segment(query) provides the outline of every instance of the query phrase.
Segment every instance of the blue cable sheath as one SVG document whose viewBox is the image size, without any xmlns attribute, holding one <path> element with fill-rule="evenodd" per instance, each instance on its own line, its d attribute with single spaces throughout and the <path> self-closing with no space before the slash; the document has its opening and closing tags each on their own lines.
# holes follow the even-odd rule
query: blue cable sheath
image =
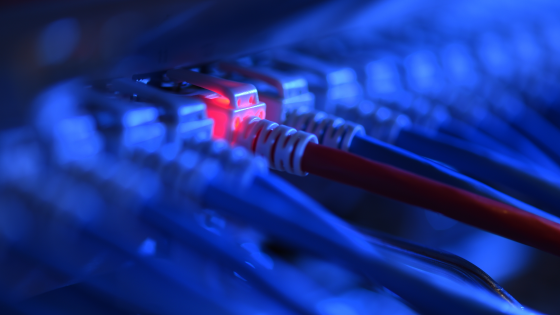
<svg viewBox="0 0 560 315">
<path fill-rule="evenodd" d="M 492 136 L 501 142 L 522 153 L 544 168 L 550 169 L 556 171 L 560 170 L 559 165 L 555 159 L 544 151 L 538 146 L 534 142 L 503 119 L 495 115 L 488 111 L 485 115 L 483 119 L 479 121 L 476 127 L 485 133 Z"/>
<path fill-rule="evenodd" d="M 364 274 L 372 280 L 384 286 L 413 305 L 415 309 L 427 314 L 527 314 L 525 309 L 517 308 L 502 298 L 486 290 L 471 287 L 467 290 L 456 283 L 398 263 L 381 256 L 367 240 L 343 221 L 330 214 L 318 204 L 282 180 L 274 176 L 258 176 L 251 187 L 241 192 L 232 192 L 216 184 L 209 185 L 202 197 L 204 206 L 215 209 L 220 209 L 237 218 L 260 229 L 275 238 L 307 252 L 312 252 L 324 257 L 341 263 Z"/>
<path fill-rule="evenodd" d="M 459 188 L 472 192 L 515 207 L 528 212 L 538 215 L 555 222 L 560 223 L 560 218 L 556 217 L 499 191 L 470 177 L 462 174 L 450 168 L 399 147 L 386 143 L 370 137 L 355 136 L 350 146 L 349 152 L 379 162 L 394 166 L 413 173 Z"/>
<path fill-rule="evenodd" d="M 560 109 L 559 109 L 555 107 L 551 107 L 546 109 L 545 114 L 546 118 L 555 126 L 558 128 L 560 128 Z"/>
<path fill-rule="evenodd" d="M 525 156 L 504 144 L 498 140 L 485 133 L 473 126 L 463 121 L 453 118 L 451 118 L 446 121 L 437 129 L 438 133 L 442 133 L 457 137 L 465 140 L 488 148 L 510 156 L 515 156 L 523 159 Z"/>
<path fill-rule="evenodd" d="M 229 268 L 234 269 L 250 282 L 252 286 L 276 300 L 298 314 L 314 314 L 305 305 L 302 294 L 299 294 L 292 288 L 290 292 L 281 289 L 284 287 L 281 284 L 283 280 L 277 273 L 261 268 L 252 268 L 246 263 L 251 260 L 248 254 L 239 247 L 237 247 L 235 242 L 231 242 L 228 238 L 211 233 L 203 229 L 189 216 L 185 216 L 179 211 L 173 207 L 164 208 L 161 204 L 156 204 L 144 208 L 141 214 L 146 221 L 162 230 L 164 230 L 176 239 L 183 243 L 188 248 L 212 257 Z"/>
<path fill-rule="evenodd" d="M 560 130 L 556 126 L 541 115 L 535 110 L 526 106 L 521 113 L 511 122 L 514 126 L 517 129 L 524 134 L 544 151 L 560 163 L 560 147 L 557 143 L 560 138 Z"/>
<path fill-rule="evenodd" d="M 475 265 L 463 258 L 439 249 L 431 248 L 378 231 L 362 228 L 360 228 L 360 232 L 362 232 L 369 242 L 385 249 L 409 256 L 418 258 L 422 260 L 430 262 L 431 260 L 436 261 L 440 268 L 444 268 L 450 272 L 455 273 L 460 277 L 466 277 L 468 280 L 477 282 L 480 285 L 496 293 L 508 301 L 514 306 L 521 307 L 521 304 L 498 284 L 498 283 L 482 270 Z"/>
<path fill-rule="evenodd" d="M 527 201 L 535 201 L 548 210 L 559 213 L 558 204 L 560 200 L 560 183 L 549 176 L 534 170 L 533 166 L 508 157 L 482 147 L 474 145 L 463 140 L 441 134 L 433 135 L 425 133 L 420 130 L 404 130 L 399 135 L 395 142 L 397 146 L 415 153 L 450 165 L 460 171 L 484 182 L 493 184 L 494 186 L 507 188 L 516 191 L 520 197 L 528 197 Z"/>
</svg>

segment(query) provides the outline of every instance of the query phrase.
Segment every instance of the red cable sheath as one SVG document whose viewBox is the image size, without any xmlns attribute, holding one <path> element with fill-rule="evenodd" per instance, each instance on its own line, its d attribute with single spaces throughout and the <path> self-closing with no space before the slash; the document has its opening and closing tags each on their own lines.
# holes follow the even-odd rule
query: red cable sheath
<svg viewBox="0 0 560 315">
<path fill-rule="evenodd" d="M 431 210 L 462 222 L 501 236 L 539 249 L 555 255 L 560 256 L 560 224 L 551 221 L 536 215 L 479 195 L 451 186 L 384 164 L 372 161 L 350 153 L 320 145 L 309 143 L 306 148 L 302 160 L 302 169 L 306 172 L 353 186 L 409 204 Z"/>
</svg>

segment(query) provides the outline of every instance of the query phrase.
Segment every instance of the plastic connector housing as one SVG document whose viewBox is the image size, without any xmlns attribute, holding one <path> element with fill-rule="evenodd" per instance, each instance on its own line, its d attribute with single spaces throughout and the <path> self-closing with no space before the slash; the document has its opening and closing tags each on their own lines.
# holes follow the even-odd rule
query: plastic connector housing
<svg viewBox="0 0 560 315">
<path fill-rule="evenodd" d="M 310 111 L 314 108 L 315 98 L 314 94 L 309 92 L 307 82 L 303 77 L 288 74 L 271 68 L 253 67 L 247 67 L 232 63 L 220 63 L 219 68 L 225 71 L 235 73 L 247 78 L 261 81 L 273 87 L 276 93 L 268 93 L 259 89 L 260 99 L 266 103 L 266 119 L 280 123 L 284 123 L 287 114 L 293 112 L 301 113 Z"/>
<path fill-rule="evenodd" d="M 93 116 L 96 122 L 97 128 L 105 137 L 105 141 L 106 149 L 115 154 L 121 153 L 122 148 L 129 149 L 137 147 L 142 147 L 148 150 L 155 150 L 165 141 L 166 133 L 166 129 L 164 125 L 159 122 L 159 112 L 157 108 L 148 104 L 134 102 L 111 98 L 101 94 L 91 93 L 85 101 L 84 106 L 87 111 Z"/>
<path fill-rule="evenodd" d="M 214 130 L 214 138 L 223 139 L 231 142 L 235 129 L 238 127 L 245 117 L 254 116 L 265 118 L 266 114 L 266 104 L 259 101 L 259 96 L 255 87 L 251 84 L 232 81 L 208 75 L 185 69 L 175 69 L 167 72 L 167 77 L 171 80 L 177 82 L 186 82 L 210 91 L 215 93 L 202 93 L 196 94 L 206 103 L 208 116 L 213 119 L 215 123 Z"/>
<path fill-rule="evenodd" d="M 332 114 L 338 106 L 353 107 L 363 98 L 363 90 L 357 79 L 356 73 L 353 68 L 336 66 L 313 57 L 287 50 L 279 50 L 274 52 L 274 61 L 278 68 L 302 77 L 308 82 L 310 91 L 316 96 L 315 108 Z"/>
<path fill-rule="evenodd" d="M 104 143 L 103 139 L 96 129 L 96 123 L 93 117 L 85 115 L 67 118 L 58 122 L 54 127 L 54 144 L 57 161 L 63 164 L 74 160 L 78 160 L 95 156 L 101 149 Z"/>
<path fill-rule="evenodd" d="M 135 101 L 151 103 L 158 106 L 160 114 L 159 120 L 165 124 L 167 128 L 167 138 L 168 142 L 172 142 L 189 138 L 194 137 L 204 140 L 211 138 L 213 133 L 214 121 L 207 116 L 206 105 L 203 101 L 198 98 L 183 96 L 163 91 L 157 88 L 138 82 L 127 79 L 117 79 L 110 83 L 109 88 L 122 94 L 128 94 L 134 96 Z"/>
</svg>

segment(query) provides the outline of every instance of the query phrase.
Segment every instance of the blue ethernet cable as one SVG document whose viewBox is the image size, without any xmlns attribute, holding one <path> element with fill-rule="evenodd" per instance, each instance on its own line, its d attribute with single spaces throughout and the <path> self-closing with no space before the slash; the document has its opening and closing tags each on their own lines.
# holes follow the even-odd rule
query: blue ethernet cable
<svg viewBox="0 0 560 315">
<path fill-rule="evenodd" d="M 380 262 L 374 258 L 376 254 L 360 234 L 354 231 L 342 221 L 336 219 L 320 206 L 285 182 L 272 175 L 254 173 L 252 179 L 243 182 L 228 180 L 227 172 L 214 172 L 212 163 L 195 167 L 191 166 L 183 169 L 185 178 L 198 178 L 197 186 L 204 187 L 202 190 L 191 187 L 182 181 L 174 182 L 179 185 L 180 191 L 199 201 L 202 207 L 219 210 L 244 222 L 263 229 L 266 233 L 301 249 L 315 252 L 368 274 L 375 282 L 381 277 L 391 290 L 395 280 L 391 276 L 381 275 L 372 272 Z M 449 310 L 438 309 L 437 303 L 426 303 L 426 299 L 440 298 L 443 294 L 447 299 L 453 299 L 460 304 L 466 303 L 465 297 L 456 296 L 457 290 L 448 288 L 440 290 L 439 284 L 430 284 L 428 279 L 419 279 L 420 275 L 410 275 L 409 271 L 395 270 L 393 266 L 386 266 L 382 269 L 399 278 L 396 291 L 433 313 L 443 314 Z M 469 302 L 467 303 L 479 311 L 487 310 L 490 315 L 494 306 L 485 303 L 506 303 L 499 307 L 511 308 L 514 313 L 518 310 L 493 292 L 490 298 L 487 291 L 481 291 L 479 298 L 484 299 L 489 298 L 492 302 L 479 300 L 480 304 Z M 423 288 L 427 286 L 432 295 L 419 300 L 413 290 L 407 286 L 411 282 Z M 407 285 L 399 288 L 401 281 Z M 452 305 L 450 307 L 458 308 L 460 306 Z M 167 226 L 170 222 L 163 224 Z"/>
<path fill-rule="evenodd" d="M 498 283 L 482 270 L 475 265 L 465 259 L 443 250 L 431 248 L 412 242 L 378 231 L 360 228 L 360 232 L 364 234 L 369 242 L 393 252 L 419 259 L 423 261 L 431 262 L 437 261 L 440 268 L 444 268 L 447 271 L 454 274 L 459 278 L 463 278 L 467 281 L 474 281 L 483 287 L 492 290 L 510 302 L 513 306 L 521 307 L 521 304 L 498 284 Z"/>
<path fill-rule="evenodd" d="M 559 138 L 560 140 L 560 130 L 552 123 L 535 110 L 522 103 L 521 107 L 518 112 L 510 112 L 510 108 L 517 107 L 513 104 L 520 101 L 507 97 L 504 101 L 501 100 L 499 106 L 496 110 L 503 111 L 508 111 L 504 115 L 512 125 L 537 145 L 550 156 L 554 158 L 557 163 L 560 163 L 560 148 L 556 143 Z"/>
<path fill-rule="evenodd" d="M 437 130 L 438 133 L 446 134 L 450 136 L 454 136 L 469 142 L 480 145 L 485 147 L 510 156 L 515 156 L 520 159 L 529 160 L 519 152 L 516 152 L 498 140 L 486 134 L 480 130 L 469 124 L 456 118 L 450 117 L 448 120 L 441 124 Z"/>
<path fill-rule="evenodd" d="M 41 224 L 33 224 L 34 228 L 27 237 L 17 242 L 7 242 L 14 248 L 33 260 L 55 272 L 72 278 L 81 280 L 94 292 L 110 299 L 116 298 L 130 305 L 155 312 L 176 313 L 180 310 L 171 311 L 178 305 L 188 306 L 191 304 L 197 307 L 199 311 L 218 312 L 225 314 L 239 314 L 221 306 L 219 302 L 191 283 L 192 279 L 185 278 L 178 268 L 168 264 L 163 265 L 156 259 L 144 256 L 132 242 L 134 235 L 119 237 L 101 224 L 111 222 L 111 220 L 97 220 L 96 224 L 81 217 L 80 210 L 67 216 L 69 220 L 62 220 L 56 216 L 49 220 L 42 220 Z M 134 262 L 139 272 L 131 275 L 128 280 L 136 288 L 141 287 L 145 289 L 143 299 L 133 293 L 129 295 L 127 290 L 118 290 L 113 281 L 107 281 L 99 277 L 88 277 L 88 262 L 100 263 L 99 258 L 104 258 L 117 266 L 129 260 Z M 124 217 L 115 214 L 122 213 L 122 208 L 95 207 L 101 205 L 89 202 L 86 207 L 82 205 L 82 210 L 98 211 L 105 210 L 117 228 L 122 225 Z M 64 184 L 66 197 L 62 196 L 54 202 L 61 203 L 75 192 L 76 183 L 71 181 Z M 51 206 L 36 209 L 39 213 L 33 218 L 26 218 L 35 221 L 41 218 L 41 213 L 51 211 Z M 49 176 L 49 181 L 64 183 L 69 177 L 61 178 L 62 182 L 54 176 Z M 90 198 L 74 198 L 73 203 L 79 203 Z M 79 234 L 70 224 L 72 222 L 79 225 Z M 33 199 L 34 194 L 27 197 Z M 118 234 L 124 231 L 120 228 Z"/>
<path fill-rule="evenodd" d="M 560 130 L 538 112 L 524 104 L 520 97 L 507 89 L 502 87 L 501 81 L 511 83 L 515 86 L 516 73 L 519 69 L 509 52 L 500 36 L 490 32 L 481 34 L 477 47 L 478 55 L 478 61 L 492 78 L 488 82 L 495 85 L 494 90 L 490 98 L 492 104 L 491 108 L 497 115 L 502 117 L 523 134 L 558 163 L 560 162 L 560 148 L 555 145 L 555 141 L 560 137 Z M 523 65 L 527 64 L 527 60 L 517 60 Z M 489 128 L 494 126 L 485 124 Z"/>
<path fill-rule="evenodd" d="M 164 302 L 165 307 L 153 308 L 153 312 L 163 312 L 167 314 L 179 314 L 186 307 L 193 310 L 194 305 L 199 310 L 195 313 L 245 314 L 247 309 L 232 305 L 225 306 L 222 299 L 204 293 L 204 289 L 197 289 L 189 272 L 200 269 L 200 265 L 186 265 L 191 259 L 184 262 L 180 265 L 150 257 L 149 253 L 139 252 L 135 241 L 142 240 L 147 235 L 158 239 L 150 225 L 158 227 L 174 236 L 178 234 L 184 235 L 180 239 L 188 249 L 203 253 L 204 257 L 217 257 L 219 262 L 241 274 L 244 279 L 239 281 L 249 281 L 253 285 L 269 293 L 278 287 L 280 279 L 272 280 L 274 274 L 265 268 L 255 269 L 258 264 L 249 257 L 242 258 L 241 249 L 236 251 L 223 239 L 216 239 L 216 235 L 189 221 L 193 221 L 192 216 L 185 216 L 184 202 L 182 209 L 174 209 L 160 203 L 152 201 L 141 207 L 141 214 L 148 213 L 152 215 L 142 217 L 149 223 L 145 225 L 137 225 L 136 212 L 126 212 L 118 208 L 104 207 L 96 223 L 89 222 L 86 226 L 81 226 L 82 236 L 79 243 L 72 243 L 90 249 L 89 253 L 93 253 L 100 248 L 100 243 L 117 253 L 110 254 L 113 259 L 120 256 L 128 257 L 136 262 L 134 272 L 123 270 L 119 271 L 119 275 L 125 274 L 127 280 L 123 283 L 129 283 L 131 287 L 123 292 L 116 291 L 111 284 L 102 278 L 96 277 L 85 279 L 85 284 L 107 297 L 116 296 L 132 305 L 137 305 L 144 310 L 150 310 L 151 300 Z M 76 247 L 61 245 L 59 240 L 57 255 L 47 255 L 42 251 L 54 248 L 52 244 L 31 244 L 23 250 L 43 262 L 70 274 L 79 273 L 83 265 L 71 257 L 76 254 Z M 160 227 L 157 223 L 167 214 L 171 215 L 171 226 Z M 251 275 L 258 274 L 260 269 L 260 276 L 269 278 L 268 291 L 260 279 Z M 52 222 L 50 228 L 61 225 L 57 230 L 63 231 L 68 229 L 63 222 Z M 255 305 L 268 300 L 261 297 L 246 305 Z M 312 314 L 300 307 L 294 311 L 298 314 Z M 47 224 L 46 230 L 34 231 L 48 236 L 49 227 Z M 125 231 L 120 228 L 124 220 L 130 228 Z M 127 181 L 127 175 L 113 180 Z M 136 189 L 141 192 L 147 190 L 139 185 Z M 284 308 L 277 305 L 270 309 L 279 310 Z M 290 301 L 285 299 L 283 305 L 291 305 Z M 140 296 L 151 296 L 148 300 Z M 67 259 L 61 260 L 59 254 Z M 42 255 L 49 258 L 41 260 Z"/>
<path fill-rule="evenodd" d="M 559 223 L 559 219 L 543 211 L 499 191 L 443 165 L 425 158 L 402 148 L 386 143 L 370 137 L 357 135 L 352 141 L 348 151 L 375 161 L 391 165 L 416 174 L 423 176 L 496 200 L 538 215 Z"/>
<path fill-rule="evenodd" d="M 292 246 L 324 256 L 341 263 L 368 276 L 371 280 L 379 283 L 409 302 L 417 309 L 430 314 L 526 314 L 526 310 L 515 307 L 502 298 L 483 290 L 474 290 L 470 287 L 468 296 L 456 283 L 448 283 L 447 280 L 437 281 L 423 273 L 397 264 L 393 261 L 386 260 L 362 237 L 345 223 L 331 215 L 320 206 L 277 177 L 269 175 L 255 177 L 254 184 L 235 195 L 217 183 L 211 183 L 203 194 L 204 204 L 209 207 L 222 210 L 256 226 Z M 266 203 L 261 202 L 266 199 Z"/>
<path fill-rule="evenodd" d="M 364 135 L 364 131 L 362 126 L 346 121 L 338 117 L 330 116 L 322 112 L 313 112 L 308 113 L 288 115 L 287 125 L 306 132 L 314 134 L 317 138 L 319 143 L 336 149 L 340 149 L 379 162 L 387 164 L 447 184 L 493 199 L 544 217 L 550 217 L 551 221 L 560 222 L 557 218 L 524 202 L 507 195 L 476 180 L 431 160 L 427 159 L 409 151 Z M 547 171 L 531 165 L 515 162 L 516 167 L 520 163 L 525 168 L 530 167 L 538 173 L 539 177 L 521 173 L 525 176 L 516 173 L 523 171 L 513 169 L 518 176 L 514 178 L 518 181 L 520 176 L 524 179 L 528 177 L 539 183 L 542 187 L 547 187 L 552 191 L 547 192 L 549 205 L 553 204 L 553 193 L 557 188 Z M 483 165 L 496 165 L 503 169 L 505 167 L 492 157 L 477 161 Z M 452 161 L 447 161 L 448 165 L 453 165 Z M 396 137 L 397 141 L 403 129 Z M 476 167 L 475 163 L 469 167 Z M 511 178 L 512 174 L 505 174 Z M 541 190 L 538 194 L 545 194 Z M 508 182 L 502 180 L 502 184 Z"/>
<path fill-rule="evenodd" d="M 439 134 L 432 135 L 418 130 L 402 130 L 395 142 L 396 146 L 415 153 L 447 164 L 472 177 L 501 188 L 505 188 L 515 191 L 521 199 L 528 198 L 527 202 L 536 202 L 553 213 L 557 213 L 557 206 L 560 194 L 560 183 L 551 176 L 547 176 L 546 171 L 536 172 L 533 166 L 493 151 L 450 136 Z"/>
<path fill-rule="evenodd" d="M 162 205 L 154 205 L 150 207 L 146 207 L 138 213 L 147 218 L 146 222 L 172 234 L 190 248 L 195 248 L 211 256 L 220 257 L 219 261 L 229 263 L 229 267 L 236 266 L 236 270 L 255 286 L 277 299 L 282 300 L 283 304 L 290 306 L 298 313 L 305 314 L 310 312 L 301 301 L 302 294 L 296 295 L 293 288 L 289 291 L 279 291 L 280 278 L 271 278 L 274 274 L 251 269 L 245 262 L 252 260 L 248 258 L 243 260 L 238 252 L 236 257 L 234 248 L 227 248 L 224 239 L 212 241 L 210 233 L 206 231 L 201 234 L 200 228 L 173 210 L 161 211 Z M 184 144 L 184 149 L 189 152 L 180 155 L 180 161 L 200 162 L 197 156 L 209 154 L 223 163 L 232 163 L 243 166 L 247 159 L 243 159 L 240 150 L 224 150 L 223 143 L 198 142 L 200 138 L 208 138 L 209 134 L 204 132 L 205 137 L 199 137 L 201 132 L 189 133 L 190 137 Z M 137 93 L 139 98 L 148 98 L 152 101 L 158 101 L 175 110 L 167 111 L 168 115 L 176 113 L 198 113 L 200 105 L 190 99 L 183 97 L 170 97 L 140 83 L 124 81 L 113 81 L 113 87 L 131 93 Z M 173 168 L 172 161 L 182 149 L 173 142 L 164 146 L 154 153 L 149 153 L 149 148 L 141 147 L 135 151 L 148 151 L 144 153 L 132 152 L 131 158 L 156 171 L 165 165 Z M 108 169 L 117 164 L 113 159 L 105 160 L 98 157 L 96 164 L 99 170 Z M 203 119 L 197 115 L 194 119 L 183 121 L 188 130 L 198 130 L 189 127 L 198 127 L 197 118 Z M 239 181 L 244 177 L 234 169 L 226 172 Z M 114 178 L 113 181 L 124 180 L 123 185 L 127 185 L 126 178 Z M 179 137 L 185 138 L 188 134 L 182 129 Z M 67 138 L 65 133 L 61 133 L 61 138 Z M 213 161 L 207 161 L 207 166 Z M 258 266 L 254 261 L 253 265 Z"/>
<path fill-rule="evenodd" d="M 498 140 L 490 136 L 484 132 L 460 119 L 447 114 L 447 110 L 443 110 L 443 113 L 439 114 L 440 117 L 434 119 L 433 116 L 437 115 L 437 107 L 431 105 L 429 101 L 425 100 L 422 102 L 425 109 L 421 112 L 414 112 L 414 105 L 403 111 L 403 114 L 408 115 L 411 119 L 413 125 L 427 129 L 438 133 L 442 133 L 461 138 L 475 144 L 483 146 L 491 150 L 519 159 L 528 160 L 528 158 L 505 145 Z M 558 167 L 550 160 L 549 164 L 556 169 Z M 398 113 L 403 109 L 397 108 L 400 106 L 393 106 Z M 414 103 L 419 103 L 415 101 Z"/>
<path fill-rule="evenodd" d="M 556 171 L 560 171 L 559 164 L 550 156 L 546 153 L 522 133 L 509 124 L 508 122 L 491 111 L 486 109 L 477 109 L 478 113 L 465 114 L 457 113 L 458 118 L 473 126 L 486 134 L 506 145 L 510 148 L 522 154 L 544 168 Z M 453 107 L 450 107 L 452 115 L 454 112 Z"/>
<path fill-rule="evenodd" d="M 306 300 L 307 295 L 302 291 L 283 282 L 281 274 L 272 270 L 271 266 L 263 266 L 261 261 L 240 248 L 236 243 L 229 240 L 222 235 L 225 231 L 213 231 L 205 230 L 193 220 L 192 216 L 185 216 L 186 209 L 193 205 L 192 201 L 187 204 L 184 200 L 180 203 L 166 202 L 166 200 L 174 200 L 173 194 L 165 194 L 159 198 L 153 200 L 137 211 L 143 223 L 165 233 L 182 244 L 187 248 L 208 257 L 213 257 L 219 264 L 237 274 L 265 295 L 280 303 L 297 314 L 313 314 L 308 305 L 315 304 Z M 152 167 L 160 170 L 162 175 L 174 173 L 176 178 L 175 185 L 180 185 L 180 190 L 175 192 L 181 194 L 191 194 L 198 190 L 196 186 L 204 186 L 204 177 L 218 171 L 223 175 L 222 180 L 233 179 L 238 184 L 243 184 L 243 177 L 248 176 L 242 172 L 248 173 L 261 171 L 259 159 L 254 160 L 250 157 L 244 156 L 237 150 L 227 150 L 219 146 L 210 146 L 211 142 L 198 143 L 192 139 L 194 143 L 185 143 L 186 149 L 175 160 L 170 157 L 168 152 L 164 153 L 158 165 L 153 162 Z M 196 167 L 200 172 L 193 176 L 189 176 L 191 167 Z M 219 165 L 226 165 L 228 169 L 222 169 Z M 150 155 L 159 155 L 158 151 Z M 172 187 L 168 187 L 170 191 L 174 191 Z M 187 173 L 182 177 L 181 172 Z M 313 298 L 321 297 L 317 295 Z"/>
<path fill-rule="evenodd" d="M 475 125 L 491 135 L 497 136 L 497 140 L 504 142 L 530 156 L 543 165 L 557 171 L 558 167 L 558 153 L 560 153 L 557 148 L 547 148 L 548 141 L 543 141 L 547 134 L 555 133 L 553 128 L 549 128 L 550 124 L 539 118 L 537 113 L 527 113 L 534 122 L 538 121 L 538 125 L 522 122 L 518 128 L 526 133 L 541 149 L 536 146 L 510 127 L 505 125 L 486 110 L 484 108 L 485 113 L 478 112 L 474 115 L 479 121 L 484 115 L 487 121 Z M 443 73 L 434 54 L 427 50 L 421 50 L 408 55 L 403 62 L 405 68 L 409 88 L 417 93 L 439 98 L 446 84 Z M 447 46 L 443 53 L 443 62 L 446 75 L 454 85 L 462 85 L 472 88 L 478 80 L 474 62 L 465 46 L 459 43 L 454 43 Z M 486 49 L 479 50 L 482 55 L 481 60 L 491 73 L 498 76 L 512 72 L 511 63 L 507 62 L 497 65 L 487 61 Z M 463 115 L 469 109 L 473 109 L 472 105 L 459 99 L 454 101 L 449 106 L 455 117 L 460 119 L 473 118 Z M 498 43 L 494 43 L 487 38 L 492 34 L 487 34 L 483 37 L 486 46 L 496 49 L 502 46 Z M 488 143 L 488 139 L 480 137 L 477 141 L 484 141 Z M 492 150 L 499 150 L 501 146 L 494 146 Z M 454 62 L 462 63 L 462 68 L 457 66 Z M 511 112 L 506 103 L 505 110 Z M 546 132 L 537 126 L 547 128 Z M 525 119 L 524 115 L 519 115 L 520 119 Z M 450 130 L 455 133 L 460 130 Z M 514 104 L 510 107 L 519 107 Z M 444 128 L 449 129 L 451 124 Z M 457 90 L 455 86 L 451 90 Z"/>
<path fill-rule="evenodd" d="M 284 283 L 281 275 L 274 271 L 272 266 L 258 259 L 254 259 L 257 255 L 249 256 L 247 252 L 242 253 L 239 246 L 220 235 L 207 231 L 203 231 L 200 226 L 193 223 L 191 218 L 187 218 L 177 209 L 162 207 L 160 204 L 144 208 L 141 215 L 150 224 L 168 232 L 173 237 L 190 248 L 206 254 L 221 262 L 227 262 L 227 267 L 263 293 L 275 299 L 287 308 L 299 314 L 313 314 L 313 310 L 309 308 L 310 301 L 306 301 L 306 296 L 300 287 L 291 286 Z"/>
<path fill-rule="evenodd" d="M 165 212 L 169 215 L 175 214 L 170 221 L 172 224 L 168 226 L 158 226 L 163 230 L 168 232 L 179 224 L 181 224 L 178 234 L 183 235 L 182 240 L 188 248 L 197 248 L 210 257 L 218 256 L 222 255 L 220 261 L 230 267 L 237 266 L 236 270 L 241 274 L 255 286 L 260 287 L 265 292 L 272 293 L 276 293 L 276 297 L 282 298 L 282 294 L 280 294 L 274 289 L 279 288 L 279 279 L 275 279 L 269 278 L 275 274 L 268 272 L 263 274 L 263 268 L 260 273 L 257 271 L 252 271 L 250 265 L 246 263 L 252 260 L 250 257 L 242 258 L 238 252 L 236 257 L 235 254 L 234 248 L 224 248 L 226 245 L 225 240 L 217 240 L 212 243 L 208 243 L 208 237 L 212 237 L 211 233 L 205 231 L 199 226 L 188 225 L 185 217 L 181 215 L 176 216 L 185 210 L 173 210 L 158 203 L 150 205 L 153 207 L 146 207 L 139 213 L 152 213 L 147 222 L 153 225 L 157 222 L 161 221 L 162 216 L 165 217 Z M 96 162 L 97 166 L 91 165 L 90 160 L 86 161 L 79 161 L 72 167 L 74 176 L 79 176 L 81 169 L 87 173 L 95 173 L 92 174 L 83 174 L 82 179 L 97 181 L 93 179 L 100 176 L 97 180 L 98 183 L 101 178 L 101 182 L 109 180 L 117 187 L 126 187 L 137 190 L 137 196 L 131 199 L 146 199 L 146 188 L 152 185 L 142 185 L 140 179 L 137 174 L 144 173 L 138 169 L 131 169 L 131 165 L 124 164 L 119 168 L 124 170 L 113 172 L 117 164 L 114 159 L 103 159 L 97 156 Z M 93 236 L 92 242 L 105 241 L 108 247 L 115 247 L 120 248 L 120 251 L 128 251 L 133 257 L 137 257 L 138 253 L 136 252 L 137 246 L 129 243 L 122 243 L 123 235 L 107 234 L 111 230 L 110 226 L 100 226 L 90 223 L 84 228 L 84 232 L 89 231 Z M 145 287 L 149 284 L 160 283 L 167 280 L 158 279 L 158 276 L 153 276 L 149 270 L 142 270 L 143 278 L 133 274 L 127 283 L 134 283 L 140 287 Z M 121 220 L 125 220 L 129 226 L 136 221 L 133 213 L 131 212 L 132 217 L 125 218 L 122 211 L 118 209 L 112 209 L 99 214 L 121 213 L 118 217 L 106 216 L 103 221 L 114 224 L 117 229 L 122 224 Z M 118 295 L 118 291 L 111 291 L 112 286 L 96 278 L 85 282 L 89 284 L 91 281 L 95 281 L 94 288 L 107 296 L 118 296 L 124 300 L 127 298 Z M 101 187 L 98 187 L 100 192 L 104 192 L 108 198 L 116 198 L 120 205 L 127 194 L 118 194 L 115 197 L 114 187 L 104 182 Z M 58 259 L 46 262 L 55 268 L 60 268 L 60 272 L 69 272 L 73 274 L 72 270 L 80 269 L 80 265 L 76 266 L 68 265 L 60 266 Z M 168 265 L 169 266 L 161 266 L 163 272 L 167 273 L 167 276 L 173 278 L 185 271 Z M 169 301 L 165 304 L 173 304 L 169 298 L 174 295 L 164 290 L 160 290 L 156 292 L 146 293 L 154 296 L 153 298 L 159 294 L 165 294 L 161 297 L 162 301 Z M 310 310 L 306 310 L 300 305 L 295 306 L 296 313 L 303 314 L 308 314 Z M 202 308 L 206 307 L 206 311 L 212 312 L 212 306 L 202 303 L 198 303 Z M 232 158 L 238 163 L 242 161 L 239 154 L 233 154 Z M 283 305 L 292 305 L 294 304 L 290 299 L 283 298 Z M 72 257 L 71 250 L 68 247 L 62 246 L 64 250 L 70 250 L 67 254 L 61 253 L 67 257 Z M 175 304 L 180 305 L 186 303 L 186 296 L 179 297 L 182 301 L 181 303 L 175 302 Z M 131 176 L 135 176 L 135 184 L 131 186 L 129 180 Z M 41 260 L 40 249 L 35 258 Z M 39 248 L 52 248 L 47 244 L 43 244 L 46 246 L 39 246 Z M 159 269 L 157 260 L 154 266 L 148 267 Z M 133 304 L 135 297 L 130 297 L 129 303 Z M 240 174 L 233 174 L 237 179 L 241 178 Z M 68 195 L 76 192 L 72 190 L 68 190 Z M 156 277 L 151 280 L 145 280 L 146 277 Z M 26 252 L 33 252 L 33 249 L 25 249 Z M 46 177 L 56 179 L 58 176 L 48 176 Z M 96 246 L 92 245 L 85 248 L 96 248 Z M 181 292 L 182 288 L 178 288 L 174 291 Z M 134 239 L 134 235 L 124 237 Z M 44 255 L 50 258 L 54 258 L 53 255 Z M 63 226 L 56 230 L 65 230 Z M 90 207 L 96 204 L 89 202 Z M 219 312 L 226 314 L 225 309 Z M 81 116 L 78 122 L 83 122 Z M 139 231 L 136 227 L 133 231 L 137 232 Z M 252 266 L 258 266 L 254 261 Z M 262 282 L 268 279 L 268 284 Z M 48 235 L 48 231 L 44 231 L 45 235 Z M 90 141 L 96 137 L 90 137 Z M 184 235 L 190 235 L 186 239 Z M 254 274 L 258 275 L 257 277 L 251 276 Z M 51 187 L 54 185 L 46 185 L 45 186 Z M 192 270 L 198 269 L 193 266 Z M 92 175 L 98 174 L 92 178 Z M 105 176 L 114 176 L 109 178 Z M 76 262 L 69 259 L 68 261 Z M 221 303 L 213 303 L 218 305 Z M 58 202 L 54 199 L 53 202 Z M 169 223 L 169 220 L 164 222 Z M 283 294 L 286 295 L 286 290 Z"/>
</svg>

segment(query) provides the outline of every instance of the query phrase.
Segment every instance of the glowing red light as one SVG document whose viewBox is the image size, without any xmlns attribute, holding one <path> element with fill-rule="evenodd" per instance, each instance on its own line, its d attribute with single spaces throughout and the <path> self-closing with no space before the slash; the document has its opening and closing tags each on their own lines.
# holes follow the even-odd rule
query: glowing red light
<svg viewBox="0 0 560 315">
<path fill-rule="evenodd" d="M 242 106 L 241 105 L 241 99 L 238 99 L 237 102 L 238 107 Z"/>
<path fill-rule="evenodd" d="M 259 118 L 264 119 L 265 115 L 264 116 L 264 111 L 259 111 L 257 115 L 258 115 Z"/>
<path fill-rule="evenodd" d="M 254 104 L 254 96 L 250 96 L 249 101 L 250 104 Z"/>
<path fill-rule="evenodd" d="M 234 129 L 237 129 L 241 122 L 241 119 L 238 117 L 237 116 L 234 120 Z"/>
<path fill-rule="evenodd" d="M 227 107 L 230 103 L 229 99 L 220 96 L 212 99 L 212 102 L 221 107 Z"/>
</svg>

